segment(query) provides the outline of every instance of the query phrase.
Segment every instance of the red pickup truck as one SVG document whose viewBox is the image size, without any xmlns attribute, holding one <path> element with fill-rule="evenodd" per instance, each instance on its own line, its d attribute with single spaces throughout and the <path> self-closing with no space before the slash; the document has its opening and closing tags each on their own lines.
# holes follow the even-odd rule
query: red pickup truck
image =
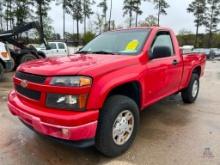
<svg viewBox="0 0 220 165">
<path fill-rule="evenodd" d="M 139 126 L 139 118 L 140 112 L 150 105 L 168 96 L 181 92 L 184 103 L 192 103 L 196 100 L 199 90 L 199 79 L 204 73 L 205 63 L 206 59 L 205 55 L 189 54 L 183 55 L 179 47 L 178 42 L 172 30 L 160 27 L 151 27 L 147 28 L 139 28 L 120 30 L 103 33 L 97 37 L 75 54 L 67 57 L 42 59 L 22 64 L 17 70 L 13 78 L 15 89 L 8 95 L 8 107 L 12 114 L 18 116 L 19 119 L 29 127 L 39 133 L 60 141 L 70 142 L 76 146 L 81 147 L 86 147 L 94 144 L 100 152 L 108 156 L 113 157 L 121 154 L 127 150 L 134 140 Z"/>
</svg>

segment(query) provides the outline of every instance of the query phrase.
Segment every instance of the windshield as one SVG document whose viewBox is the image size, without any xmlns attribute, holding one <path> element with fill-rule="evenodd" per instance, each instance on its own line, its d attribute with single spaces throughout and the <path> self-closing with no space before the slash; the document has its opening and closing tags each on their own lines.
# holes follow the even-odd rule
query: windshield
<svg viewBox="0 0 220 165">
<path fill-rule="evenodd" d="M 112 32 L 108 32 L 104 33 L 97 37 L 80 50 L 79 53 L 83 53 L 106 54 L 138 54 L 141 50 L 145 42 L 150 31 L 150 29 L 136 29 L 134 30 L 118 31 Z"/>
</svg>

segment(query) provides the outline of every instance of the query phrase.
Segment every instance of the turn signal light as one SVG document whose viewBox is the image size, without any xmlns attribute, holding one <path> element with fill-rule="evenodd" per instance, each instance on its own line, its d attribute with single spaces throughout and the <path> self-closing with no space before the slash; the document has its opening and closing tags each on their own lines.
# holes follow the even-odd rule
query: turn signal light
<svg viewBox="0 0 220 165">
<path fill-rule="evenodd" d="M 1 54 L 3 58 L 7 58 L 8 56 L 8 52 L 1 52 Z"/>
</svg>

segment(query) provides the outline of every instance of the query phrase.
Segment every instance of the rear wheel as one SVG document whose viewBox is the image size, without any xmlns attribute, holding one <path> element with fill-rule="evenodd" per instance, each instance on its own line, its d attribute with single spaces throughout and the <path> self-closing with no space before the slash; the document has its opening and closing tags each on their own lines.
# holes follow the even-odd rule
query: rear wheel
<svg viewBox="0 0 220 165">
<path fill-rule="evenodd" d="M 131 145 L 135 139 L 139 124 L 139 111 L 138 107 L 135 102 L 131 99 L 125 96 L 117 95 L 113 96 L 111 96 L 106 102 L 102 110 L 101 109 L 100 117 L 97 130 L 96 141 L 96 147 L 99 151 L 105 155 L 110 157 L 114 157 L 119 155 L 126 151 Z"/>
<path fill-rule="evenodd" d="M 4 79 L 3 78 L 4 72 L 4 68 L 1 62 L 0 63 L 0 80 Z"/>
<path fill-rule="evenodd" d="M 37 59 L 38 58 L 31 54 L 26 54 L 22 56 L 20 60 L 20 64 L 30 61 Z"/>
<path fill-rule="evenodd" d="M 193 73 L 189 84 L 187 88 L 182 91 L 182 98 L 185 103 L 191 103 L 195 102 L 195 101 L 197 98 L 199 91 L 200 84 L 199 79 L 199 75 L 195 73 Z"/>
</svg>

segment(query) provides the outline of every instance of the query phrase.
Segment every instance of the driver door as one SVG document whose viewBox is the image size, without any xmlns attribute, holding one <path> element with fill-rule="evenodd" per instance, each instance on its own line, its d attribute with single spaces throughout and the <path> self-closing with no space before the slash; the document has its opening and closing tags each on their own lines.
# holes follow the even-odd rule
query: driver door
<svg viewBox="0 0 220 165">
<path fill-rule="evenodd" d="M 168 95 L 175 91 L 178 85 L 177 84 L 181 78 L 181 69 L 180 69 L 178 64 L 177 57 L 173 44 L 172 38 L 169 32 L 167 31 L 160 31 L 156 35 L 151 47 L 150 52 L 151 55 L 150 60 L 147 64 L 147 67 L 145 75 L 145 83 L 147 90 L 147 92 L 145 92 L 146 104 L 150 104 L 155 102 Z M 155 49 L 159 47 L 165 47 L 169 49 L 170 51 L 169 53 L 165 52 L 163 57 L 163 51 L 160 56 L 157 56 Z"/>
</svg>

